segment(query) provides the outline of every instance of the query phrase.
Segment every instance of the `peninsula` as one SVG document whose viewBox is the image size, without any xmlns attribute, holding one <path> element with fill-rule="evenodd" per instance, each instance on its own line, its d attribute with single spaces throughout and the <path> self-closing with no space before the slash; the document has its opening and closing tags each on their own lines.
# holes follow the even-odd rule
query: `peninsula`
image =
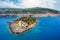
<svg viewBox="0 0 60 40">
<path fill-rule="evenodd" d="M 31 15 L 35 17 L 41 17 L 54 16 L 60 16 L 60 11 L 54 10 L 54 9 L 42 8 L 36 7 L 34 8 L 28 8 L 24 9 L 18 8 L 0 8 L 0 16 L 16 16 L 23 17 L 24 16 L 25 17 Z"/>
</svg>

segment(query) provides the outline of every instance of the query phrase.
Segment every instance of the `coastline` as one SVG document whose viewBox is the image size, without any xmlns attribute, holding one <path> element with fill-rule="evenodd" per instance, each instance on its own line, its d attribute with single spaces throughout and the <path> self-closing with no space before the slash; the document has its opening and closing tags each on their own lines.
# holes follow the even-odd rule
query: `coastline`
<svg viewBox="0 0 60 40">
<path fill-rule="evenodd" d="M 36 17 L 43 17 L 54 16 L 60 16 L 60 14 L 50 13 L 39 13 L 41 14 L 37 13 L 37 14 L 28 13 L 22 14 L 24 13 L 20 14 L 0 14 L 2 16 L 8 16 L 6 15 L 10 16 L 14 16 L 23 17 L 27 17 L 31 16 Z"/>
</svg>

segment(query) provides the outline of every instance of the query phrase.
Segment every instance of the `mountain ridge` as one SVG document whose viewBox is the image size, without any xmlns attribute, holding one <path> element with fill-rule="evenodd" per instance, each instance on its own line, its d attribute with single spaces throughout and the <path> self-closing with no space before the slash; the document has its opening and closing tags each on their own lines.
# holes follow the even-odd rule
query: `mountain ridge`
<svg viewBox="0 0 60 40">
<path fill-rule="evenodd" d="M 60 12 L 60 11 L 54 10 L 55 9 L 44 8 L 36 7 L 34 8 L 28 8 L 24 9 L 20 8 L 0 8 L 0 14 L 3 13 L 17 13 L 15 14 L 21 13 L 19 14 L 24 13 L 29 13 L 27 12 L 32 13 L 47 13 L 47 12 L 59 14 Z"/>
</svg>

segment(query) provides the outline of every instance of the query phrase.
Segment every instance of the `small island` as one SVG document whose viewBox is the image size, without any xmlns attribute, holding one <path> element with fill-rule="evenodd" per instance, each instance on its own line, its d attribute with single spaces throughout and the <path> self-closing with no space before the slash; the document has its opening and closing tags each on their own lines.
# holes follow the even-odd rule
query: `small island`
<svg viewBox="0 0 60 40">
<path fill-rule="evenodd" d="M 34 24 L 35 25 L 37 21 L 35 17 L 23 17 L 19 18 L 10 22 L 9 23 L 9 28 L 11 32 L 15 34 L 19 34 L 28 30 L 32 28 L 33 26 L 34 28 Z"/>
</svg>

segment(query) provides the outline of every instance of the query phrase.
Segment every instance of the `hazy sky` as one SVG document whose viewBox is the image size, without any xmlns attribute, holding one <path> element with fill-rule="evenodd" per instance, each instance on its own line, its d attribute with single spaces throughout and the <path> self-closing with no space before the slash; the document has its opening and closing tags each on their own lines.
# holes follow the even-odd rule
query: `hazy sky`
<svg viewBox="0 0 60 40">
<path fill-rule="evenodd" d="M 48 8 L 58 10 L 60 11 L 60 0 L 0 0 L 0 8 L 26 8 L 39 7 Z"/>
</svg>

